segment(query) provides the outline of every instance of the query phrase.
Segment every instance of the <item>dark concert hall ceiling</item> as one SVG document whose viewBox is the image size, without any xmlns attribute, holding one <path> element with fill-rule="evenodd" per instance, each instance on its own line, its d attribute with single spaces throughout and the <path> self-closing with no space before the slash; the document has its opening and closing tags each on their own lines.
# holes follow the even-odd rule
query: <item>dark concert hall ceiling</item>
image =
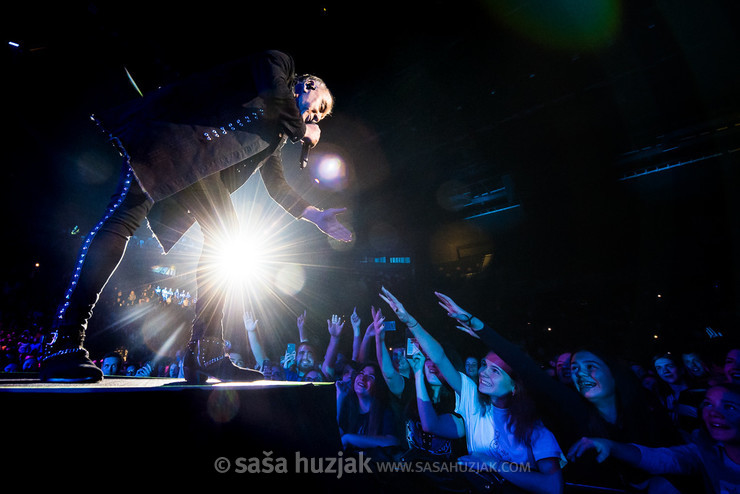
<svg viewBox="0 0 740 494">
<path fill-rule="evenodd" d="M 30 217 L 37 233 L 46 231 L 42 211 L 67 198 L 57 168 L 78 145 L 75 124 L 100 105 L 136 96 L 122 69 L 128 69 L 144 92 L 187 73 L 263 48 L 277 48 L 293 54 L 300 72 L 313 72 L 325 78 L 336 95 L 335 115 L 325 124 L 322 142 L 339 146 L 351 157 L 353 185 L 335 199 L 350 203 L 360 246 L 380 222 L 399 239 L 393 244 L 421 259 L 442 263 L 452 260 L 443 247 L 430 254 L 430 240 L 461 230 L 463 240 L 448 240 L 459 259 L 467 245 L 492 252 L 523 277 L 556 278 L 564 272 L 594 273 L 594 265 L 619 273 L 624 263 L 640 267 L 656 259 L 666 263 L 665 271 L 688 259 L 698 271 L 721 269 L 711 263 L 737 258 L 738 246 L 735 192 L 740 129 L 738 7 L 733 1 L 508 0 L 504 1 L 352 2 L 306 0 L 302 2 L 191 2 L 60 2 L 50 7 L 28 2 L 4 8 L 3 33 L 21 47 L 4 46 L 5 99 L 13 117 L 6 131 L 4 198 L 14 204 L 13 233 L 26 231 Z M 440 226 L 466 224 L 442 234 Z"/>
</svg>

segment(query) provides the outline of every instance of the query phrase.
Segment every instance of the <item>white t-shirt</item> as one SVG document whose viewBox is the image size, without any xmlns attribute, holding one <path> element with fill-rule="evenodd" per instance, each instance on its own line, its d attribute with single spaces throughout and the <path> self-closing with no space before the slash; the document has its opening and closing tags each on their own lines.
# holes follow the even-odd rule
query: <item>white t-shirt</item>
<svg viewBox="0 0 740 494">
<path fill-rule="evenodd" d="M 462 385 L 460 393 L 456 394 L 456 411 L 464 418 L 466 433 L 466 441 L 469 455 L 484 455 L 497 460 L 511 462 L 524 465 L 528 464 L 534 469 L 538 460 L 549 458 L 559 458 L 562 467 L 566 461 L 556 439 L 550 430 L 541 425 L 537 426 L 532 433 L 530 447 L 518 441 L 507 425 L 508 411 L 491 405 L 487 405 L 485 416 L 483 412 L 483 407 L 478 399 L 478 393 L 477 384 L 464 373 L 460 373 Z"/>
</svg>

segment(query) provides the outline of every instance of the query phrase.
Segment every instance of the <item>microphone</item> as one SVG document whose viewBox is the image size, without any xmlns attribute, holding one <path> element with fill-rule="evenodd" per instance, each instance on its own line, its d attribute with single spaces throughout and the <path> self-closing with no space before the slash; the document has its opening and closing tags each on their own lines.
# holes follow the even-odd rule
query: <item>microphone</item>
<svg viewBox="0 0 740 494">
<path fill-rule="evenodd" d="M 299 165 L 300 169 L 304 169 L 307 166 L 309 153 L 310 149 L 310 145 L 307 141 L 303 141 L 302 150 Z"/>
</svg>

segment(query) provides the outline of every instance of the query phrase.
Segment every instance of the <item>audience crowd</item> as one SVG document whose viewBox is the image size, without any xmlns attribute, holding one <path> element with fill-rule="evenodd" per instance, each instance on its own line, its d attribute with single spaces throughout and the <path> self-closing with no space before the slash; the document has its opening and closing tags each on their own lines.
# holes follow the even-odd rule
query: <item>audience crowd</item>
<svg viewBox="0 0 740 494">
<path fill-rule="evenodd" d="M 412 477 L 414 484 L 440 490 L 478 492 L 563 492 L 565 485 L 650 493 L 740 493 L 740 345 L 725 337 L 714 340 L 711 354 L 698 347 L 666 349 L 646 362 L 629 355 L 613 355 L 609 344 L 585 344 L 555 352 L 544 362 L 504 336 L 500 328 L 492 327 L 446 295 L 434 292 L 443 313 L 450 318 L 449 328 L 424 328 L 428 314 L 411 314 L 391 292 L 383 288 L 376 307 L 353 311 L 348 321 L 337 315 L 327 316 L 327 343 L 320 346 L 307 337 L 305 311 L 296 318 L 296 339 L 282 355 L 269 355 L 257 314 L 245 312 L 243 318 L 249 356 L 233 350 L 229 357 L 238 365 L 258 368 L 269 381 L 331 382 L 336 390 L 336 422 L 346 455 L 362 452 L 378 461 L 450 462 L 467 467 L 442 473 L 433 469 Z M 106 354 L 94 356 L 107 376 L 182 378 L 181 354 L 135 361 L 125 348 L 112 348 Z M 0 327 L 0 356 L 5 373 L 32 373 L 37 370 L 43 329 L 12 326 Z M 149 286 L 139 293 L 117 290 L 117 305 L 157 303 L 189 306 L 193 302 L 189 292 Z M 478 353 L 463 354 L 438 335 L 459 330 L 476 345 Z M 405 345 L 390 346 L 386 341 L 387 322 L 397 321 L 409 337 Z M 351 354 L 342 351 L 340 337 L 351 330 Z"/>
</svg>

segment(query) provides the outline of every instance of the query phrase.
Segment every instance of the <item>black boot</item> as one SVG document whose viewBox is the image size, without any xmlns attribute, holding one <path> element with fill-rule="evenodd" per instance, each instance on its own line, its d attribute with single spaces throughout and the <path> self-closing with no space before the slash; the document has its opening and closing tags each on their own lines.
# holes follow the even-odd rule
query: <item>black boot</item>
<svg viewBox="0 0 740 494">
<path fill-rule="evenodd" d="M 205 339 L 191 340 L 188 344 L 183 361 L 183 372 L 187 383 L 200 385 L 205 384 L 208 378 L 212 377 L 221 381 L 238 382 L 250 382 L 264 379 L 264 375 L 258 371 L 237 366 L 229 358 L 225 353 L 223 338 L 218 339 Z"/>
<path fill-rule="evenodd" d="M 45 336 L 40 364 L 39 376 L 41 381 L 46 382 L 75 383 L 86 383 L 97 382 L 103 379 L 103 371 L 90 360 L 88 351 L 83 347 L 84 335 L 84 329 L 78 326 L 63 326 L 58 328 L 49 335 Z M 48 337 L 51 341 L 46 341 Z"/>
</svg>

